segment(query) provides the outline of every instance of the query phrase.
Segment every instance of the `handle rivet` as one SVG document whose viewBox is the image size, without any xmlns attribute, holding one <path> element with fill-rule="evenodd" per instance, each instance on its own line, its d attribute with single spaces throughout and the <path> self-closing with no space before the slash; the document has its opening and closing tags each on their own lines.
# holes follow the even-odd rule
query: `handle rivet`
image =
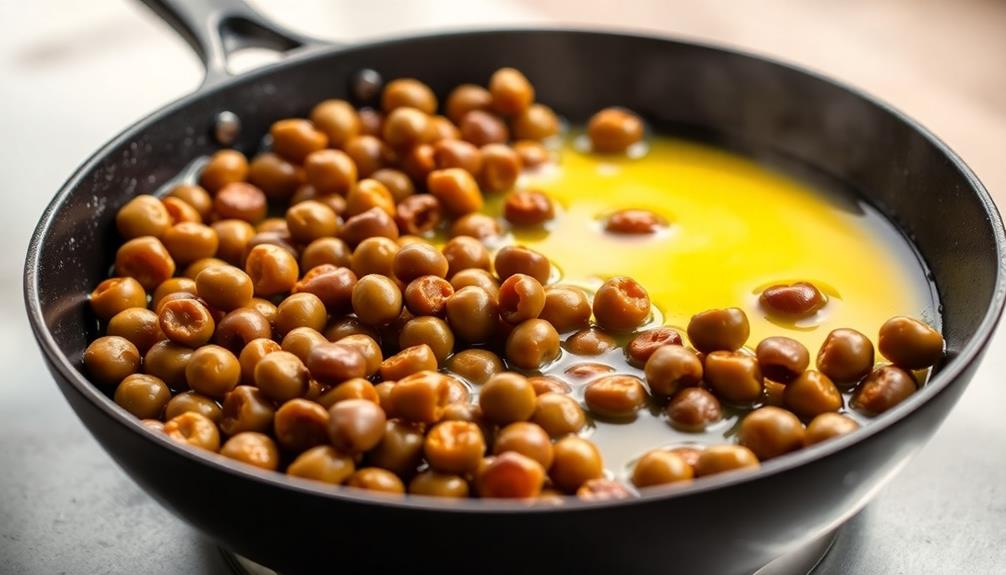
<svg viewBox="0 0 1006 575">
<path fill-rule="evenodd" d="M 349 89 L 354 99 L 360 104 L 364 104 L 368 103 L 376 98 L 380 92 L 383 86 L 383 80 L 379 72 L 369 68 L 365 68 L 354 73 L 350 79 Z"/>
<path fill-rule="evenodd" d="M 213 133 L 216 140 L 219 144 L 227 146 L 234 144 L 240 134 L 241 128 L 241 122 L 238 116 L 232 112 L 228 111 L 223 111 L 217 114 L 214 122 Z"/>
</svg>

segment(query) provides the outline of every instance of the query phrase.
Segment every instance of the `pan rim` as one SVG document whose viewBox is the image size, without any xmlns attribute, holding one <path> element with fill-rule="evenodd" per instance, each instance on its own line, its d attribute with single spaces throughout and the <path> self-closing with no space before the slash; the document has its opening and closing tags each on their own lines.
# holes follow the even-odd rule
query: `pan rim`
<svg viewBox="0 0 1006 575">
<path fill-rule="evenodd" d="M 696 495 L 742 483 L 758 481 L 825 458 L 897 425 L 950 386 L 985 350 L 1006 304 L 1006 239 L 1002 219 L 990 195 L 969 166 L 939 138 L 907 114 L 857 88 L 807 68 L 743 50 L 666 35 L 591 28 L 543 27 L 507 27 L 434 32 L 415 35 L 404 34 L 351 45 L 307 49 L 280 61 L 228 79 L 170 102 L 120 132 L 85 160 L 63 184 L 43 212 L 28 244 L 23 281 L 25 305 L 32 331 L 48 363 L 72 389 L 121 426 L 163 449 L 238 479 L 259 482 L 305 494 L 352 503 L 439 512 L 482 513 L 565 513 L 612 507 L 628 507 Z M 236 84 L 253 82 L 280 70 L 343 53 L 377 49 L 398 44 L 437 39 L 507 34 L 522 33 L 607 37 L 641 41 L 655 41 L 753 59 L 814 78 L 876 106 L 924 137 L 962 174 L 979 201 L 994 235 L 997 260 L 994 295 L 969 342 L 916 394 L 853 433 L 766 462 L 757 470 L 707 477 L 690 485 L 650 488 L 635 498 L 604 501 L 583 501 L 572 497 L 561 506 L 537 505 L 511 501 L 470 499 L 450 502 L 430 497 L 381 498 L 361 490 L 345 489 L 251 467 L 215 454 L 192 449 L 152 432 L 93 385 L 61 351 L 44 321 L 37 272 L 42 245 L 59 211 L 83 179 L 107 155 L 131 137 L 173 113 Z"/>
</svg>

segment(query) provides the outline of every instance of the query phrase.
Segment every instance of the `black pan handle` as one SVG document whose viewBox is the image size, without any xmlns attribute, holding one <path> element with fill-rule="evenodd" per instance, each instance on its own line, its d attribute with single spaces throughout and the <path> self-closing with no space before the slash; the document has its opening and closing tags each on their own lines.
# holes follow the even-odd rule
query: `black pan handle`
<svg viewBox="0 0 1006 575">
<path fill-rule="evenodd" d="M 228 77 L 227 60 L 229 54 L 241 49 L 252 47 L 271 49 L 280 52 L 334 45 L 333 43 L 306 36 L 290 30 L 272 21 L 250 6 L 243 0 L 140 0 L 180 34 L 201 58 L 205 68 L 204 86 L 215 83 Z"/>
</svg>

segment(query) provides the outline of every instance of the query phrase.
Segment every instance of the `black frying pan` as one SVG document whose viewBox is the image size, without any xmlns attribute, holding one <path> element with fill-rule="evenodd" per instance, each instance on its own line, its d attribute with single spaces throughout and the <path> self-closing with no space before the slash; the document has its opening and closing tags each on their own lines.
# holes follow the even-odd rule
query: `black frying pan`
<svg viewBox="0 0 1006 575">
<path fill-rule="evenodd" d="M 324 46 L 274 27 L 238 1 L 146 0 L 196 47 L 207 67 L 207 82 L 201 89 L 132 126 L 101 149 L 72 176 L 45 211 L 31 241 L 25 268 L 25 299 L 32 328 L 57 383 L 81 419 L 113 458 L 158 501 L 229 549 L 287 573 L 346 570 L 358 572 L 365 568 L 510 573 L 533 571 L 627 573 L 747 573 L 843 521 L 859 509 L 933 433 L 967 385 L 1002 311 L 1006 290 L 1003 225 L 989 196 L 967 165 L 925 129 L 882 103 L 806 71 L 731 51 L 649 37 L 581 31 L 490 31 L 404 38 L 349 47 Z M 320 99 L 347 96 L 351 77 L 362 68 L 376 69 L 387 78 L 412 75 L 430 83 L 441 95 L 460 82 L 481 82 L 503 65 L 521 68 L 536 86 L 538 97 L 575 122 L 604 106 L 618 104 L 639 112 L 657 129 L 705 136 L 758 158 L 783 158 L 840 179 L 885 213 L 911 238 L 929 267 L 941 299 L 948 358 L 923 390 L 857 433 L 768 462 L 758 471 L 704 479 L 685 489 L 655 490 L 636 500 L 590 503 L 572 500 L 555 509 L 472 499 L 451 504 L 419 498 L 390 501 L 263 472 L 180 446 L 149 432 L 81 374 L 81 352 L 97 330 L 84 297 L 107 273 L 117 242 L 114 211 L 135 194 L 153 191 L 195 157 L 216 151 L 215 119 L 221 111 L 234 112 L 244 125 L 233 146 L 252 153 L 273 120 L 306 113 Z M 234 79 L 223 68 L 227 52 L 248 45 L 306 49 L 278 63 Z"/>
</svg>

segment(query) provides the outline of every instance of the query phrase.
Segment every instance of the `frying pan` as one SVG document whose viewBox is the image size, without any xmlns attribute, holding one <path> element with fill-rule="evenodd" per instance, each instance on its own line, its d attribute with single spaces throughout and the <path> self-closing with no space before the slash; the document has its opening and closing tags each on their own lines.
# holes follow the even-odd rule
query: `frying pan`
<svg viewBox="0 0 1006 575">
<path fill-rule="evenodd" d="M 31 326 L 53 376 L 74 410 L 115 461 L 160 503 L 228 549 L 284 573 L 371 569 L 423 571 L 638 573 L 747 573 L 835 526 L 857 511 L 928 439 L 963 392 L 981 358 L 1004 305 L 1004 227 L 989 195 L 969 168 L 938 139 L 909 118 L 863 94 L 806 71 L 728 50 L 660 38 L 577 30 L 501 30 L 409 37 L 344 47 L 323 44 L 277 27 L 237 0 L 145 0 L 195 47 L 208 71 L 203 87 L 127 129 L 93 155 L 66 183 L 46 209 L 31 240 L 25 267 L 25 299 Z M 442 98 L 452 85 L 483 81 L 501 65 L 522 69 L 536 86 L 538 97 L 577 123 L 602 106 L 621 105 L 637 111 L 659 130 L 699 135 L 757 158 L 783 158 L 840 180 L 889 217 L 915 245 L 927 265 L 941 300 L 947 358 L 923 390 L 853 434 L 765 463 L 759 471 L 703 479 L 686 488 L 654 490 L 637 499 L 609 502 L 568 501 L 557 507 L 473 500 L 445 503 L 424 498 L 384 499 L 256 470 L 183 447 L 148 431 L 82 375 L 81 353 L 98 330 L 84 295 L 107 274 L 118 240 L 113 222 L 116 209 L 136 194 L 153 192 L 196 157 L 220 148 L 214 133 L 244 153 L 254 152 L 272 121 L 306 114 L 313 103 L 329 97 L 351 97 L 350 84 L 360 69 L 376 69 L 386 78 L 409 76 L 424 79 Z M 249 45 L 294 51 L 283 61 L 235 78 L 225 73 L 226 54 Z M 217 121 L 225 110 L 242 122 L 236 138 L 233 123 Z"/>
</svg>

